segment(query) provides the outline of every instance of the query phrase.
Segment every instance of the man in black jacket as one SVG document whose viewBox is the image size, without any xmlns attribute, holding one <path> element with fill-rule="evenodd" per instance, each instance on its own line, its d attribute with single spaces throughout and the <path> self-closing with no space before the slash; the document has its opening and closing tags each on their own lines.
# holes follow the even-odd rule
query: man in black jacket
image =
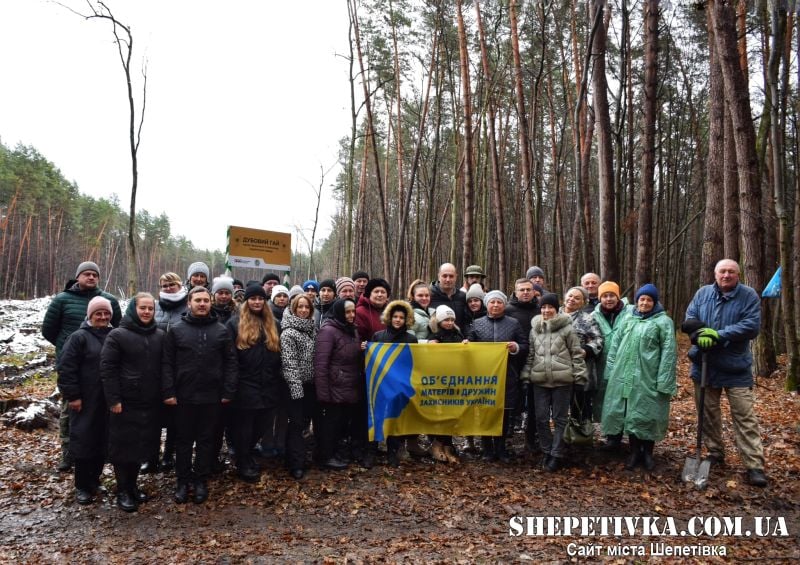
<svg viewBox="0 0 800 565">
<path fill-rule="evenodd" d="M 176 463 L 177 485 L 174 498 L 177 503 L 187 502 L 189 494 L 189 481 L 195 477 L 193 502 L 200 504 L 208 498 L 207 482 L 214 453 L 214 433 L 222 405 L 234 400 L 237 383 L 237 360 L 231 336 L 211 309 L 211 295 L 205 287 L 195 287 L 189 292 L 188 311 L 167 335 L 164 341 L 162 375 L 162 391 L 165 405 L 176 405 Z M 192 467 L 192 448 L 196 443 L 194 471 Z"/>
<path fill-rule="evenodd" d="M 454 265 L 450 263 L 445 263 L 440 266 L 438 274 L 438 280 L 431 285 L 431 299 L 430 308 L 436 308 L 441 305 L 447 305 L 453 310 L 456 316 L 456 323 L 460 328 L 463 327 L 466 307 L 466 294 L 457 287 L 457 278 L 456 269 Z"/>
</svg>

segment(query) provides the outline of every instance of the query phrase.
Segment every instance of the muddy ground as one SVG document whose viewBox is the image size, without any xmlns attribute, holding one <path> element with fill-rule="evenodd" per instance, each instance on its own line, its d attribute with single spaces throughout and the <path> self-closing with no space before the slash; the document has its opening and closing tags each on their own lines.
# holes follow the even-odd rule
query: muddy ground
<svg viewBox="0 0 800 565">
<path fill-rule="evenodd" d="M 465 458 L 460 466 L 443 466 L 428 460 L 405 460 L 397 470 L 380 463 L 370 470 L 354 467 L 340 473 L 313 469 L 299 482 L 290 478 L 279 462 L 266 458 L 261 482 L 254 485 L 238 482 L 231 468 L 212 482 L 208 503 L 177 505 L 172 501 L 174 475 L 149 475 L 141 482 L 151 498 L 137 513 L 127 514 L 114 507 L 114 482 L 108 465 L 103 478 L 106 492 L 90 507 L 74 503 L 71 475 L 56 472 L 59 450 L 55 428 L 27 432 L 0 426 L 0 561 L 5 562 L 148 562 L 171 563 L 200 562 L 240 563 L 299 562 L 457 562 L 536 561 L 555 562 L 584 559 L 568 552 L 590 553 L 588 559 L 627 562 L 650 559 L 660 550 L 651 541 L 691 552 L 725 552 L 725 557 L 709 555 L 663 557 L 671 562 L 755 561 L 795 562 L 799 561 L 800 489 L 797 479 L 800 468 L 800 401 L 796 394 L 784 392 L 781 374 L 759 381 L 756 391 L 768 464 L 769 487 L 761 489 L 747 485 L 732 443 L 732 429 L 726 420 L 729 459 L 726 468 L 713 469 L 709 487 L 701 492 L 680 481 L 681 470 L 694 442 L 694 413 L 685 363 L 679 369 L 680 391 L 673 404 L 669 437 L 656 447 L 658 466 L 652 474 L 624 471 L 625 452 L 613 453 L 601 449 L 572 451 L 570 467 L 552 475 L 537 467 L 538 456 L 526 455 L 521 433 L 512 439 L 517 456 L 510 466 Z M 694 536 L 643 536 L 641 525 L 635 535 L 510 535 L 513 516 L 597 516 L 660 517 L 657 527 L 662 532 L 671 517 L 681 531 L 692 517 L 740 517 L 743 535 Z M 43 398 L 53 392 L 51 375 L 0 388 L 3 398 L 28 394 Z M 756 537 L 754 516 L 769 517 L 769 536 Z M 646 552 L 643 557 L 608 555 L 612 552 Z"/>
</svg>

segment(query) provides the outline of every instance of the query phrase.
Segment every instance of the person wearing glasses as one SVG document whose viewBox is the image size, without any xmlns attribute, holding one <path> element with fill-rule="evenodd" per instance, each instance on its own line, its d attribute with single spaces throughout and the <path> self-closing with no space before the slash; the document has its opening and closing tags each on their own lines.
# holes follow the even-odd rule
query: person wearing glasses
<svg viewBox="0 0 800 565">
<path fill-rule="evenodd" d="M 181 320 L 181 316 L 187 311 L 187 290 L 184 286 L 181 278 L 177 273 L 169 272 L 160 275 L 159 282 L 160 290 L 155 308 L 155 320 L 159 329 L 167 332 Z M 166 405 L 162 405 L 159 409 L 159 416 L 161 427 L 167 430 L 160 466 L 161 471 L 167 472 L 174 468 L 175 438 L 175 407 Z M 142 465 L 141 473 L 145 474 L 158 472 L 160 442 L 155 447 L 153 455 Z"/>
<path fill-rule="evenodd" d="M 515 281 L 515 290 L 506 309 L 506 315 L 517 320 L 525 335 L 530 333 L 532 319 L 541 313 L 540 305 L 534 290 L 534 284 L 529 278 L 520 278 Z M 537 432 L 535 421 L 533 391 L 533 387 L 522 388 L 522 383 L 520 383 L 520 392 L 522 401 L 518 405 L 514 418 L 514 432 L 521 432 L 524 428 L 527 434 L 526 439 L 529 450 L 536 450 L 539 444 L 536 434 Z M 518 357 L 512 358 L 511 362 L 517 363 L 517 370 L 521 373 L 526 359 Z"/>
<path fill-rule="evenodd" d="M 96 263 L 86 260 L 78 266 L 75 276 L 76 282 L 55 296 L 49 305 L 44 318 L 41 331 L 44 338 L 55 346 L 57 363 L 60 358 L 65 342 L 70 335 L 79 329 L 82 323 L 86 319 L 88 304 L 94 297 L 101 296 L 110 301 L 112 309 L 110 326 L 117 326 L 122 318 L 120 307 L 117 299 L 99 288 L 100 270 Z M 59 422 L 59 430 L 62 454 L 58 467 L 59 472 L 68 472 L 72 467 L 72 460 L 69 454 L 69 411 L 66 402 L 62 400 L 61 415 Z"/>
</svg>

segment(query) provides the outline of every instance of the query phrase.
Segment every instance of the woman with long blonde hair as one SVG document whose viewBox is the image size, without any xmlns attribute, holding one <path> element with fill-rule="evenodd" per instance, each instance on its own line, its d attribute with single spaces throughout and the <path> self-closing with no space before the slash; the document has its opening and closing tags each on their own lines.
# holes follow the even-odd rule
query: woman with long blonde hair
<svg viewBox="0 0 800 565">
<path fill-rule="evenodd" d="M 282 386 L 280 344 L 277 327 L 270 308 L 266 304 L 266 293 L 260 285 L 249 285 L 245 292 L 245 300 L 241 307 L 239 316 L 230 320 L 227 325 L 235 345 L 239 366 L 239 381 L 234 406 L 234 442 L 238 475 L 243 481 L 254 482 L 259 481 L 260 470 L 250 452 L 263 432 L 267 410 L 278 405 Z"/>
</svg>

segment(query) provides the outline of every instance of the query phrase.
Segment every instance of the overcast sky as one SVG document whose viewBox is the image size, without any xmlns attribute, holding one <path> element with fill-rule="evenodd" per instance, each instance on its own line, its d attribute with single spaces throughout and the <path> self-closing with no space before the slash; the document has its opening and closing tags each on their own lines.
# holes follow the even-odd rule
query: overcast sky
<svg viewBox="0 0 800 565">
<path fill-rule="evenodd" d="M 349 97 L 347 55 L 347 10 L 345 0 L 307 0 L 303 2 L 248 0 L 217 2 L 201 0 L 106 0 L 117 18 L 133 27 L 135 68 L 147 57 L 147 105 L 139 155 L 138 209 L 168 214 L 174 234 L 183 234 L 200 248 L 224 249 L 226 226 L 235 225 L 293 233 L 293 245 L 297 248 L 296 225 L 311 233 L 316 199 L 312 186 L 319 185 L 320 166 L 327 169 L 337 161 L 338 140 L 349 133 Z M 98 197 L 119 196 L 123 209 L 128 208 L 131 179 L 127 131 L 129 115 L 124 77 L 109 21 L 86 21 L 53 2 L 42 0 L 0 0 L 0 51 L 2 59 L 2 87 L 0 91 L 0 138 L 6 146 L 32 145 L 59 168 L 67 179 L 76 181 L 83 193 Z M 330 188 L 338 168 L 326 177 L 320 224 L 323 237 L 328 234 L 333 207 Z M 63 0 L 73 8 L 86 11 L 84 0 Z M 137 72 L 136 96 L 141 95 L 141 75 Z"/>
</svg>

